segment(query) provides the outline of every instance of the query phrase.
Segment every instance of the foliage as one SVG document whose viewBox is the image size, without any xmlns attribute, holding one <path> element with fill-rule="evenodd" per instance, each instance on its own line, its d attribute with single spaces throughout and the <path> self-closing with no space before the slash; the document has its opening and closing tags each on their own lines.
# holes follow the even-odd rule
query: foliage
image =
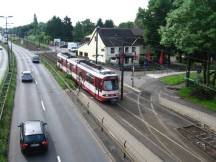
<svg viewBox="0 0 216 162">
<path fill-rule="evenodd" d="M 207 51 L 213 54 L 216 49 L 215 45 L 216 43 L 216 27 L 215 29 L 216 23 L 216 1 L 212 1 L 192 0 L 188 0 L 181 3 L 178 3 L 179 7 L 169 13 L 166 20 L 167 22 L 165 26 L 161 27 L 160 31 L 161 37 L 161 44 L 168 46 L 172 44 L 177 48 L 187 54 L 193 54 L 196 52 L 205 52 Z"/>
<path fill-rule="evenodd" d="M 115 26 L 113 21 L 110 19 L 111 20 L 106 20 L 103 27 L 108 28 L 113 28 Z"/>
<path fill-rule="evenodd" d="M 104 26 L 103 22 L 101 18 L 99 18 L 96 24 L 96 27 L 103 27 Z"/>
<path fill-rule="evenodd" d="M 65 41 L 71 41 L 73 39 L 72 34 L 73 27 L 72 26 L 71 20 L 70 18 L 66 16 L 63 20 L 63 21 L 58 17 L 54 16 L 52 19 L 47 22 L 46 31 L 46 32 L 52 39 L 56 38 L 60 38 Z"/>
<path fill-rule="evenodd" d="M 36 35 L 38 34 L 38 23 L 36 14 L 34 14 L 33 27 L 33 34 Z"/>
<path fill-rule="evenodd" d="M 74 28 L 73 35 L 74 33 L 74 40 L 79 42 L 83 40 L 85 36 L 86 36 L 92 33 L 95 28 L 95 24 L 90 21 L 90 19 L 87 19 L 81 22 L 77 22 Z"/>
<path fill-rule="evenodd" d="M 121 28 L 133 28 L 134 27 L 134 23 L 130 21 L 126 22 L 124 22 L 120 23 L 118 27 Z"/>
<path fill-rule="evenodd" d="M 166 21 L 165 20 L 167 14 L 170 10 L 172 8 L 172 4 L 173 0 L 150 0 L 148 5 L 148 9 L 145 9 L 139 8 L 137 15 L 136 14 L 135 25 L 137 26 L 144 29 L 144 39 L 147 44 L 154 48 L 158 48 L 160 45 L 160 36 L 158 32 L 158 28 L 159 29 L 161 25 L 165 25 Z"/>
<path fill-rule="evenodd" d="M 179 50 L 184 52 L 188 56 L 188 74 L 189 76 L 190 67 L 192 62 L 195 61 L 201 62 L 203 66 L 203 72 L 204 84 L 209 85 L 212 83 L 215 83 L 216 76 L 216 72 L 215 68 L 213 73 L 210 70 L 210 66 L 212 62 L 211 60 L 215 59 L 216 43 L 216 1 L 210 0 L 205 1 L 201 0 L 177 0 L 174 4 L 174 8 L 168 15 L 166 19 L 167 24 L 160 28 L 161 40 L 161 44 L 168 47 L 174 46 Z M 212 74 L 214 76 L 212 82 L 210 79 Z"/>
</svg>

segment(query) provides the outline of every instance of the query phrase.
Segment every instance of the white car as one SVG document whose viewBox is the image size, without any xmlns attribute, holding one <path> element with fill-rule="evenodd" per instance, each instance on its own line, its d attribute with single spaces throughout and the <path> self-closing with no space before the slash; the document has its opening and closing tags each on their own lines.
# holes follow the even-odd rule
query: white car
<svg viewBox="0 0 216 162">
<path fill-rule="evenodd" d="M 23 71 L 22 74 L 21 78 L 22 82 L 33 82 L 33 78 L 31 72 L 32 71 Z"/>
</svg>

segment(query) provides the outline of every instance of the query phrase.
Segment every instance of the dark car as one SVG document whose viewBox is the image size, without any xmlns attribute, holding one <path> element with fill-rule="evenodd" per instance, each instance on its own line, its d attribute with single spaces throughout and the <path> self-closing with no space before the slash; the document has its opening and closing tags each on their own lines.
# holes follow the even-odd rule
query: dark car
<svg viewBox="0 0 216 162">
<path fill-rule="evenodd" d="M 42 121 L 38 120 L 28 120 L 30 121 L 26 121 L 19 124 L 18 127 L 20 127 L 20 144 L 21 152 L 24 154 L 28 153 L 41 152 L 46 152 L 48 149 L 48 138 L 47 138 L 45 125 L 47 124 Z"/>
<path fill-rule="evenodd" d="M 31 72 L 32 71 L 23 71 L 22 73 L 21 80 L 22 78 L 22 82 L 33 82 L 33 78 Z"/>
<path fill-rule="evenodd" d="M 39 55 L 34 55 L 32 58 L 32 62 L 35 63 L 40 63 L 40 59 Z"/>
</svg>

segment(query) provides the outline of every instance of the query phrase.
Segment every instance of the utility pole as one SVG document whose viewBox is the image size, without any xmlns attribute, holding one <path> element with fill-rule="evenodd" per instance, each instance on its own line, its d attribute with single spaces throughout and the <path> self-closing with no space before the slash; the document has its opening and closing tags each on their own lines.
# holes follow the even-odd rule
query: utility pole
<svg viewBox="0 0 216 162">
<path fill-rule="evenodd" d="M 122 53 L 120 57 L 119 57 L 121 65 L 121 100 L 123 100 L 123 89 L 124 75 L 124 62 L 125 56 L 124 49 L 124 45 L 122 46 L 123 50 L 122 48 Z"/>
<path fill-rule="evenodd" d="M 5 18 L 6 22 L 6 32 L 7 46 L 8 58 L 10 61 L 10 50 L 9 52 L 10 48 L 9 50 L 8 36 L 7 25 L 8 24 L 7 19 L 12 17 L 14 16 L 0 16 L 0 18 Z M 8 64 L 9 72 L 11 70 L 10 63 Z"/>
<path fill-rule="evenodd" d="M 96 35 L 95 39 L 96 43 L 96 65 L 98 61 L 98 31 L 99 27 L 96 27 Z"/>
</svg>

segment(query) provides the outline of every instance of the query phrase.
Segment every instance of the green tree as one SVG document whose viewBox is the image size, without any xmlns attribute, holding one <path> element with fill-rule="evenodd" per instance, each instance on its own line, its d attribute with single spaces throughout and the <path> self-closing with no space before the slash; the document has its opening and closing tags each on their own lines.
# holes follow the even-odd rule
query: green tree
<svg viewBox="0 0 216 162">
<path fill-rule="evenodd" d="M 53 18 L 47 22 L 46 31 L 47 34 L 50 35 L 50 36 L 52 39 L 57 38 L 61 38 L 63 34 L 62 35 L 63 31 L 63 24 L 60 18 L 55 16 L 53 16 Z"/>
<path fill-rule="evenodd" d="M 148 4 L 148 9 L 145 9 L 139 8 L 136 16 L 135 23 L 136 26 L 142 28 L 144 31 L 144 39 L 146 44 L 155 51 L 157 52 L 157 56 L 159 54 L 159 50 L 164 50 L 164 46 L 163 48 L 160 44 L 160 36 L 158 30 L 161 28 L 159 27 L 166 24 L 166 20 L 165 19 L 167 15 L 167 13 L 171 10 L 173 6 L 172 5 L 173 0 L 150 0 Z M 168 53 L 169 54 L 170 54 L 170 50 L 169 52 L 168 49 L 166 49 Z"/>
<path fill-rule="evenodd" d="M 73 39 L 73 33 L 72 35 L 73 31 L 73 28 L 72 23 L 70 18 L 66 16 L 63 20 L 63 32 L 61 33 L 63 33 L 62 37 L 64 41 L 72 41 Z"/>
<path fill-rule="evenodd" d="M 130 21 L 126 22 L 124 22 L 120 23 L 118 27 L 121 28 L 133 28 L 134 27 L 134 23 Z"/>
<path fill-rule="evenodd" d="M 210 75 L 216 74 L 210 72 L 210 65 L 213 59 L 215 59 L 215 54 L 216 46 L 215 48 L 216 40 L 216 1 L 210 0 L 202 1 L 204 0 L 178 0 L 176 4 L 175 9 L 171 11 L 168 15 L 166 19 L 166 25 L 160 28 L 161 39 L 161 43 L 165 46 L 169 47 L 173 45 L 178 49 L 184 52 L 188 56 L 188 72 L 190 69 L 191 61 L 197 60 L 201 61 L 203 65 L 203 73 L 204 83 L 208 85 L 210 84 Z M 189 78 L 189 71 L 187 76 Z"/>
<path fill-rule="evenodd" d="M 36 14 L 34 14 L 33 25 L 33 34 L 36 35 L 38 34 L 38 23 Z"/>
<path fill-rule="evenodd" d="M 74 28 L 73 32 L 74 36 L 74 40 L 77 41 L 83 41 L 84 37 L 90 34 L 94 31 L 95 27 L 95 24 L 90 21 L 90 19 L 87 19 L 81 22 L 77 22 Z"/>
<path fill-rule="evenodd" d="M 103 27 L 104 26 L 103 22 L 101 18 L 99 18 L 96 24 L 96 27 Z"/>
<path fill-rule="evenodd" d="M 114 22 L 110 19 L 111 20 L 106 20 L 104 24 L 104 27 L 109 28 L 113 28 L 114 26 Z"/>
</svg>

